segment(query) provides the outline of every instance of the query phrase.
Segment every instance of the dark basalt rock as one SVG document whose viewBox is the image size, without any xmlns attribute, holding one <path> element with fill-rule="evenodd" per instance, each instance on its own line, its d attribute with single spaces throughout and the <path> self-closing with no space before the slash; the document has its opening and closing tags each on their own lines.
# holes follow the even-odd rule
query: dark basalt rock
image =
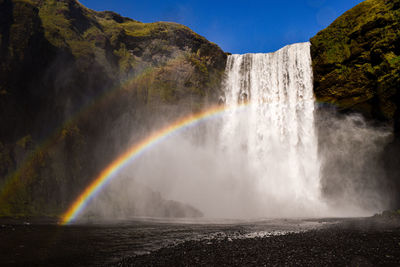
<svg viewBox="0 0 400 267">
<path fill-rule="evenodd" d="M 357 112 L 363 114 L 370 122 L 388 124 L 394 127 L 395 138 L 386 148 L 380 159 L 384 164 L 389 184 L 394 188 L 396 192 L 400 192 L 400 166 L 398 158 L 400 151 L 400 41 L 400 0 L 366 0 L 336 19 L 330 26 L 318 33 L 315 37 L 311 38 L 311 54 L 313 62 L 314 78 L 314 88 L 316 97 L 319 102 L 332 104 L 343 112 Z M 394 208 L 400 207 L 400 196 L 393 203 Z"/>
<path fill-rule="evenodd" d="M 0 189 L 8 181 L 7 189 L 0 194 L 0 215 L 49 214 L 58 214 L 66 208 L 74 197 L 96 176 L 99 171 L 121 152 L 128 141 L 135 135 L 140 139 L 140 133 L 152 123 L 159 114 L 166 115 L 165 106 L 175 106 L 175 112 L 169 119 L 182 113 L 198 109 L 219 94 L 219 88 L 225 65 L 226 55 L 219 47 L 181 24 L 161 22 L 142 23 L 108 11 L 98 12 L 88 9 L 75 0 L 0 0 Z M 18 145 L 29 139 L 32 145 L 22 147 Z M 124 130 L 116 130 L 124 123 Z M 112 134 L 105 129 L 115 129 Z M 118 144 L 112 142 L 118 139 Z"/>
<path fill-rule="evenodd" d="M 315 91 L 316 96 L 319 101 L 334 104 L 342 110 L 349 110 L 361 112 L 366 118 L 392 123 L 398 120 L 396 113 L 400 104 L 397 96 L 400 82 L 400 12 L 398 0 L 366 0 L 341 16 L 328 27 L 311 39 L 311 52 L 313 60 Z"/>
</svg>

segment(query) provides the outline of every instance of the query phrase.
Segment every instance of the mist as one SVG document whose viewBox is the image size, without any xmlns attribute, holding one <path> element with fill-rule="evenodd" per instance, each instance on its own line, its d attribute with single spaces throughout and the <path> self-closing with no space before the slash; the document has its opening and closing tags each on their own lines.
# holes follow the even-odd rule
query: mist
<svg viewBox="0 0 400 267">
<path fill-rule="evenodd" d="M 82 214 L 82 218 L 112 218 L 125 219 L 135 217 L 161 217 L 178 218 L 187 217 L 215 219 L 240 219 L 369 216 L 390 206 L 391 194 L 380 159 L 384 148 L 391 138 L 390 129 L 369 125 L 361 116 L 354 114 L 340 115 L 333 109 L 316 108 L 312 85 L 312 73 L 309 43 L 290 45 L 272 54 L 233 55 L 228 57 L 225 81 L 221 98 L 228 110 L 220 115 L 200 121 L 191 127 L 179 130 L 162 142 L 152 147 L 117 175 L 93 200 Z M 135 125 L 128 116 L 120 119 L 113 130 L 114 139 L 118 140 L 118 133 L 129 131 L 132 137 L 130 144 L 119 144 L 121 152 L 144 137 L 182 116 L 180 109 L 172 106 L 164 109 L 169 112 L 144 115 L 148 124 Z"/>
<path fill-rule="evenodd" d="M 321 188 L 324 196 L 329 203 L 333 213 L 342 216 L 367 216 L 389 208 L 394 194 L 389 184 L 384 167 L 383 158 L 384 148 L 392 139 L 392 130 L 388 127 L 371 125 L 360 114 L 340 114 L 333 108 L 322 109 L 318 113 L 317 123 L 319 134 L 319 152 L 321 160 Z"/>
<path fill-rule="evenodd" d="M 237 143 L 237 153 L 233 153 L 220 145 L 220 128 L 228 114 L 215 119 L 202 122 L 191 128 L 178 133 L 151 149 L 121 172 L 111 182 L 94 200 L 88 207 L 83 216 L 91 215 L 107 219 L 114 218 L 125 219 L 137 216 L 160 217 L 197 217 L 201 216 L 189 209 L 180 213 L 163 210 L 163 202 L 171 200 L 186 204 L 199 210 L 205 218 L 255 219 L 259 218 L 292 217 L 368 216 L 385 209 L 390 203 L 390 190 L 385 181 L 384 171 L 378 160 L 384 146 L 390 139 L 390 131 L 385 128 L 377 128 L 370 126 L 358 115 L 339 116 L 334 112 L 320 112 L 318 120 L 319 137 L 320 185 L 321 195 L 316 199 L 308 199 L 303 196 L 296 196 L 294 185 L 286 183 L 288 176 L 287 161 L 283 158 L 285 153 L 282 148 L 274 147 L 264 165 L 272 168 L 267 169 L 255 166 L 249 159 L 246 149 Z M 249 109 L 236 112 L 245 117 Z"/>
</svg>

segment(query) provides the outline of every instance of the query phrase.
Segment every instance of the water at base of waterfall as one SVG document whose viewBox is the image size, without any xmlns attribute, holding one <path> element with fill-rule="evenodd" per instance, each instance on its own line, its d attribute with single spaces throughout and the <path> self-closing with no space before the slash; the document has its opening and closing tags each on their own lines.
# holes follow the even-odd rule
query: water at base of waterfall
<svg viewBox="0 0 400 267">
<path fill-rule="evenodd" d="M 55 221 L 43 219 L 34 219 L 26 221 L 7 219 L 0 219 L 0 240 L 8 240 L 0 245 L 0 262 L 6 266 L 10 265 L 23 266 L 105 266 L 116 264 L 126 257 L 130 257 L 149 253 L 165 247 L 173 246 L 188 241 L 214 242 L 246 238 L 266 237 L 306 231 L 324 225 L 320 222 L 295 219 L 280 219 L 253 221 L 216 220 L 175 220 L 146 218 L 142 219 L 102 221 L 94 223 L 76 224 L 65 226 L 57 225 Z M 327 223 L 332 223 L 328 219 Z"/>
</svg>

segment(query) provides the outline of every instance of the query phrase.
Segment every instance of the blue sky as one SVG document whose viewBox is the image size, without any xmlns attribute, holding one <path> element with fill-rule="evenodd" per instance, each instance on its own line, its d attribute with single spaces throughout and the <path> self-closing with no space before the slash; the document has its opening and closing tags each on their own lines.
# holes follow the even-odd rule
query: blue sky
<svg viewBox="0 0 400 267">
<path fill-rule="evenodd" d="M 223 0 L 137 0 L 79 0 L 82 4 L 89 8 L 100 11 L 105 10 L 110 10 L 142 22 L 173 21 L 186 25 L 196 32 L 217 44 L 226 52 L 243 54 L 244 53 L 267 52 L 274 51 L 288 44 L 307 41 L 319 31 L 325 28 L 339 16 L 363 0 L 259 0 L 252 1 L 238 0 L 227 1 Z"/>
</svg>

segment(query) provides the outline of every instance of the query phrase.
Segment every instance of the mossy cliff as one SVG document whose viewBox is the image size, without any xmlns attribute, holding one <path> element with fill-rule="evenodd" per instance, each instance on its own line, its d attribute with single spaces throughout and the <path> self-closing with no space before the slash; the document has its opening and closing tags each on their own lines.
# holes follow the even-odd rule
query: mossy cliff
<svg viewBox="0 0 400 267">
<path fill-rule="evenodd" d="M 366 0 L 336 19 L 330 26 L 320 32 L 311 39 L 311 52 L 313 61 L 314 79 L 314 88 L 316 97 L 319 102 L 332 104 L 338 109 L 345 112 L 356 112 L 361 113 L 370 121 L 388 124 L 394 128 L 395 139 L 386 148 L 382 156 L 378 161 L 382 162 L 386 172 L 388 181 L 396 192 L 400 191 L 400 61 L 400 0 Z M 396 207 L 400 207 L 400 195 L 397 193 Z"/>
<path fill-rule="evenodd" d="M 226 54 L 217 46 L 183 25 L 168 22 L 144 23 L 123 17 L 113 12 L 97 12 L 86 8 L 74 0 L 0 0 L 0 190 L 0 215 L 58 214 L 68 206 L 72 200 L 104 166 L 114 158 L 134 135 L 144 131 L 147 121 L 151 122 L 168 107 L 174 106 L 176 113 L 195 110 L 217 95 L 225 66 Z M 120 130 L 123 123 L 125 131 Z"/>
<path fill-rule="evenodd" d="M 339 109 L 359 111 L 367 117 L 388 122 L 394 122 L 398 108 L 400 104 L 398 92 L 400 81 L 400 0 L 366 0 L 336 19 L 330 26 L 320 32 L 311 39 L 311 50 L 313 61 L 315 92 L 316 96 L 319 101 L 336 105 Z"/>
</svg>

